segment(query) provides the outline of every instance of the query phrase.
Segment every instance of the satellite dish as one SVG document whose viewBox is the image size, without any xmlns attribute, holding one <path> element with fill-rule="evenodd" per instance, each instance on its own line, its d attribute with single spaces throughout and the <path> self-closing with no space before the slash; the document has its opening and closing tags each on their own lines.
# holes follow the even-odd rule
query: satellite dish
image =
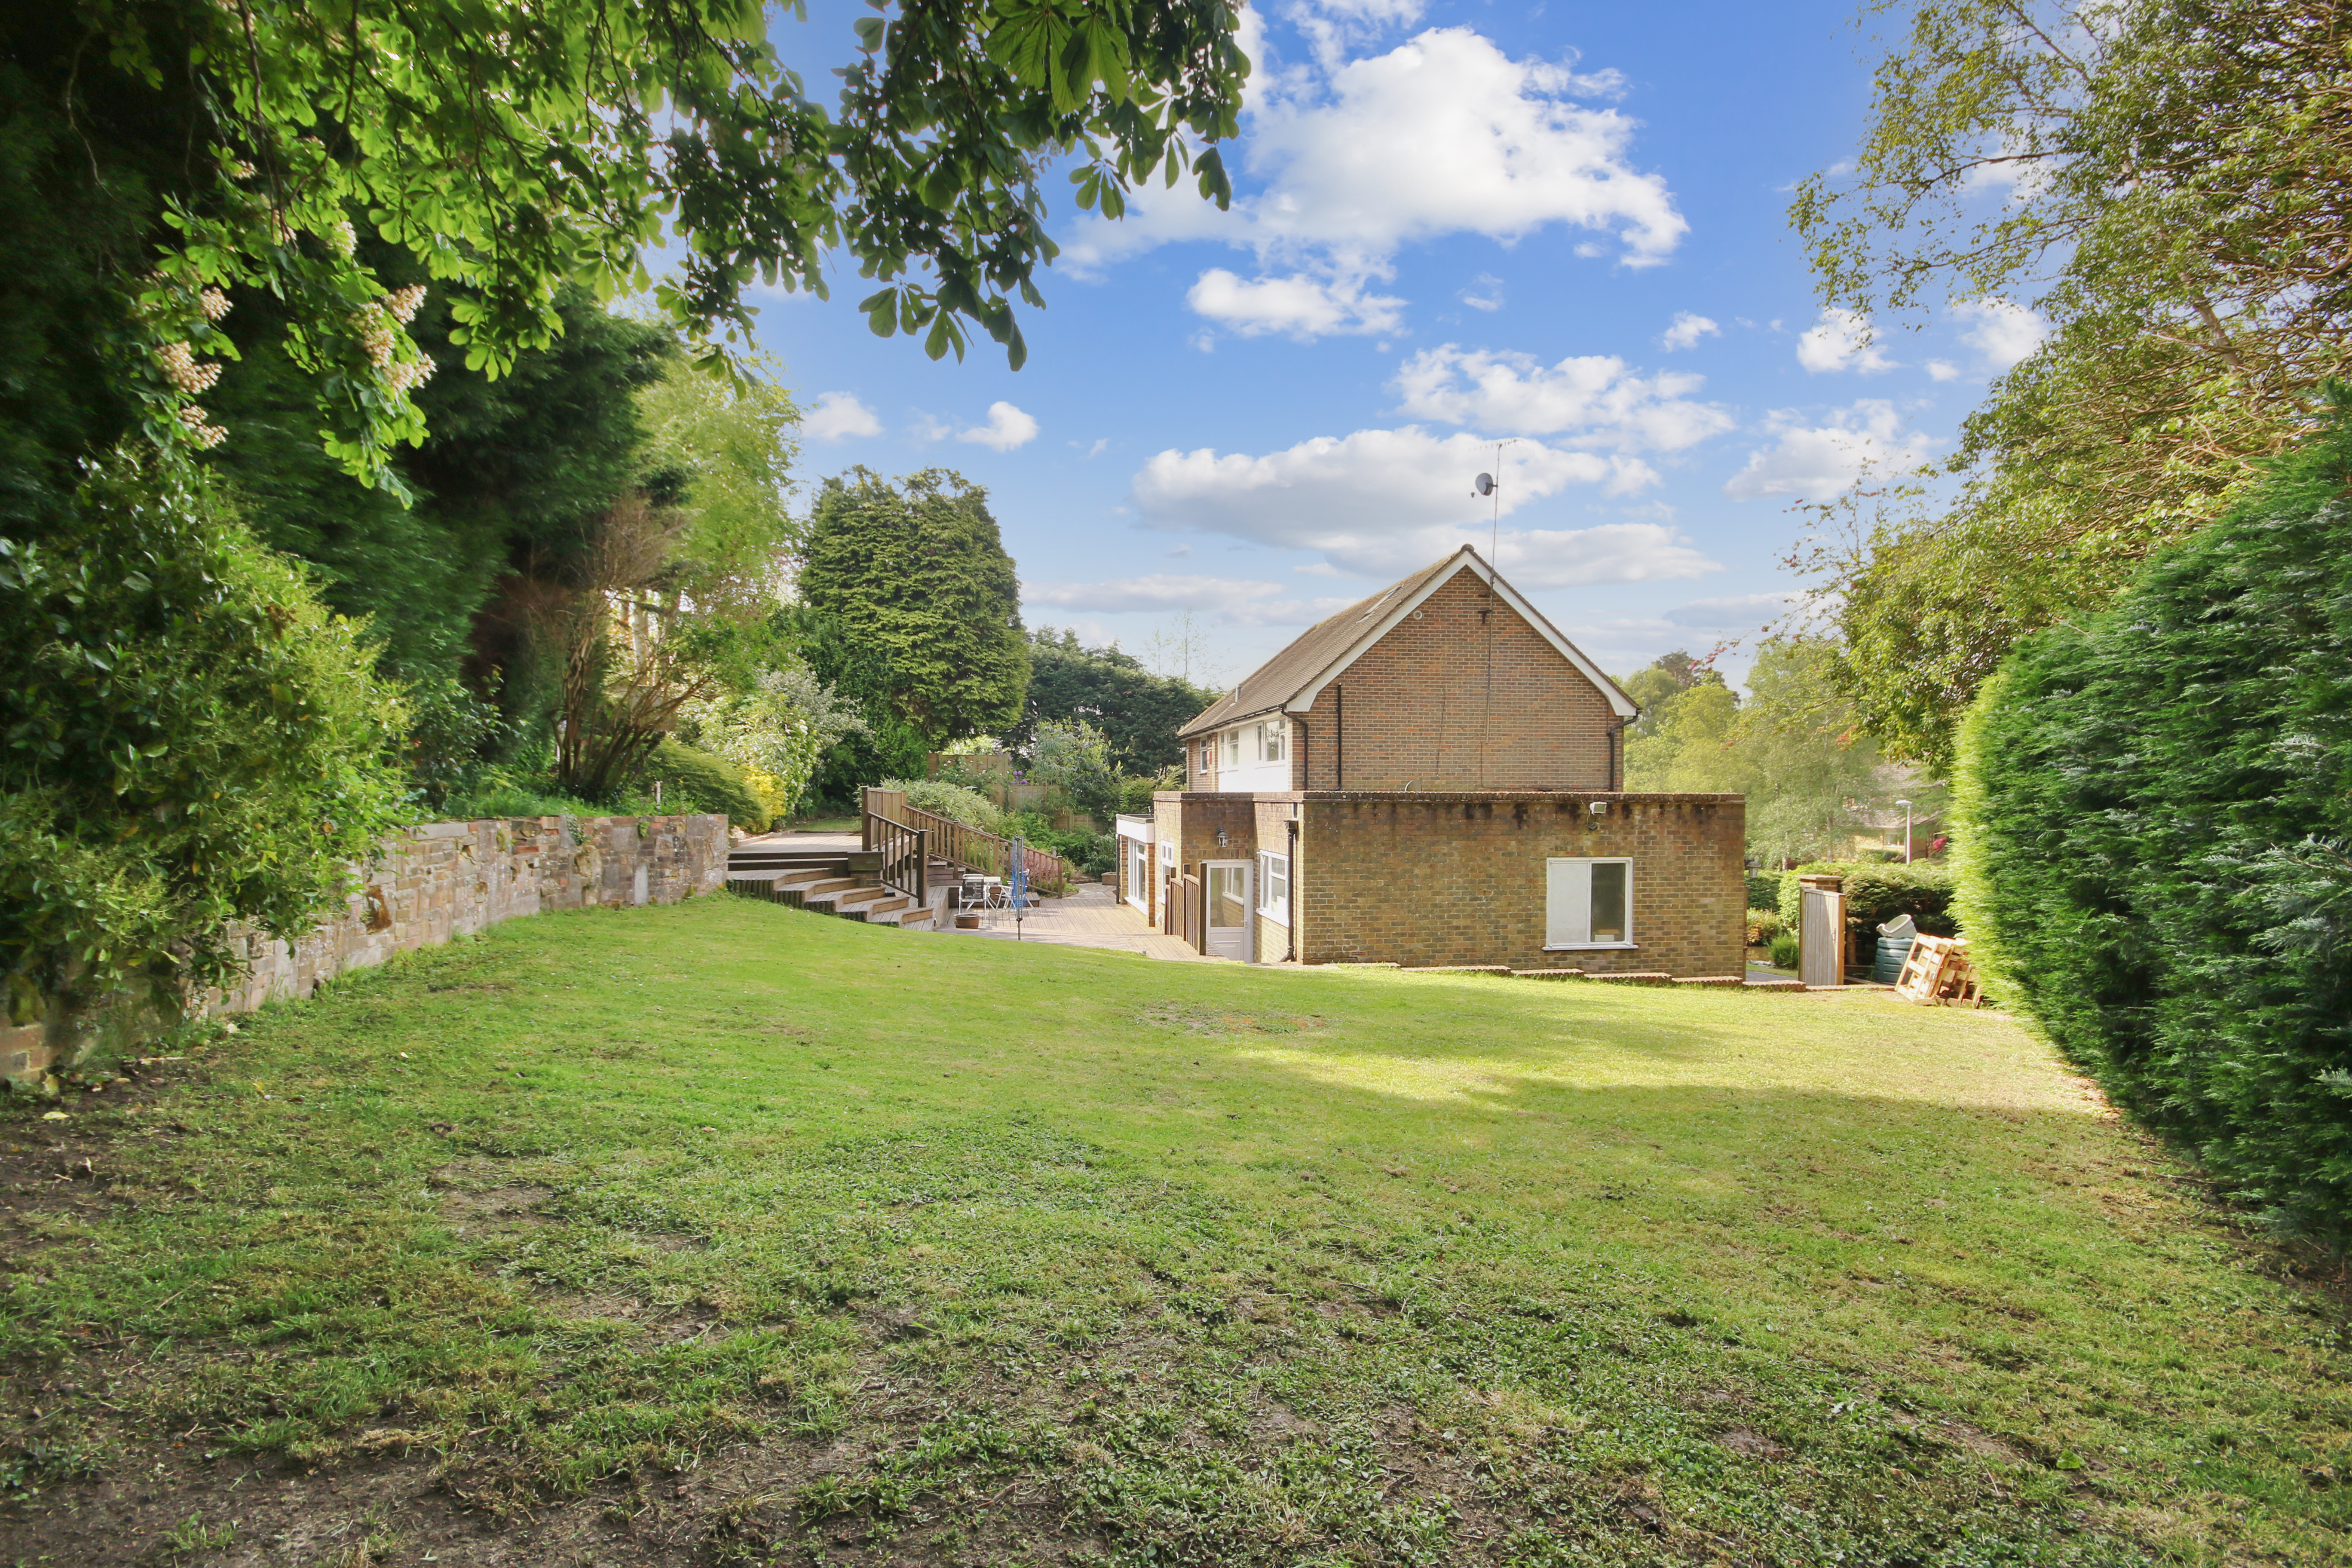
<svg viewBox="0 0 2352 1568">
<path fill-rule="evenodd" d="M 1474 492 L 1476 496 L 1483 497 L 1491 495 L 1496 489 L 1496 482 L 1492 475 L 1483 472 L 1476 476 L 1474 485 Z"/>
</svg>

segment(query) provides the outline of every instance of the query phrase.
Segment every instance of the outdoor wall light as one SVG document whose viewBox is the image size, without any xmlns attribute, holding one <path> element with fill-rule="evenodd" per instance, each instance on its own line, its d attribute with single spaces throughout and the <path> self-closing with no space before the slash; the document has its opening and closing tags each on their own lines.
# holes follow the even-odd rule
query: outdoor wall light
<svg viewBox="0 0 2352 1568">
<path fill-rule="evenodd" d="M 1594 801 L 1590 803 L 1590 811 L 1591 815 L 1598 816 L 1606 815 L 1609 810 L 1609 803 L 1602 801 Z"/>
<path fill-rule="evenodd" d="M 1215 836 L 1217 846 L 1221 848 L 1227 847 L 1227 836 L 1224 830 L 1218 829 Z"/>
</svg>

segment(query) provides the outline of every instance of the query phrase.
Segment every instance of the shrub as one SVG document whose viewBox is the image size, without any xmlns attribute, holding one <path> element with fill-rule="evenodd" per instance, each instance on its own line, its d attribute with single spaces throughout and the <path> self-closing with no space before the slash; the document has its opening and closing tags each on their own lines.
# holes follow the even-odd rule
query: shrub
<svg viewBox="0 0 2352 1568">
<path fill-rule="evenodd" d="M 1004 815 L 990 801 L 974 789 L 937 779 L 885 779 L 876 787 L 905 794 L 911 806 L 985 832 L 1003 833 Z"/>
<path fill-rule="evenodd" d="M 1083 827 L 1058 829 L 1052 827 L 1043 813 L 1026 811 L 1008 816 L 1003 830 L 1009 835 L 1017 835 L 1032 847 L 1055 854 L 1072 863 L 1080 872 L 1098 876 L 1117 866 L 1117 840 L 1113 835 L 1097 833 Z"/>
<path fill-rule="evenodd" d="M 1782 920 L 1777 910 L 1751 907 L 1746 913 L 1747 944 L 1750 946 L 1767 946 L 1784 930 Z"/>
<path fill-rule="evenodd" d="M 649 776 L 666 781 L 662 809 L 724 814 L 732 825 L 749 833 L 765 833 L 774 814 L 762 805 L 743 767 L 730 759 L 667 738 L 656 745 L 647 765 Z"/>
<path fill-rule="evenodd" d="M 1951 936 L 1959 932 L 1952 910 L 1957 880 L 1951 867 L 1940 862 L 1917 862 L 1911 865 L 1822 862 L 1803 865 L 1780 876 L 1776 903 L 1783 928 L 1794 931 L 1801 924 L 1801 877 L 1811 874 L 1835 874 L 1843 876 L 1849 934 L 1860 933 L 1870 945 L 1876 942 L 1876 927 L 1906 912 L 1911 915 L 1917 930 L 1926 934 Z"/>
<path fill-rule="evenodd" d="M 0 700 L 0 961 L 8 971 L 12 1010 L 22 1017 L 40 993 L 87 998 L 120 985 L 216 984 L 243 961 L 223 927 L 239 919 L 290 941 L 348 893 L 350 862 L 368 860 L 405 810 L 405 784 L 392 755 L 408 731 L 407 714 L 351 623 L 326 611 L 309 579 L 224 512 L 199 481 L 147 461 L 115 457 L 85 480 L 62 538 L 0 538 L 0 620 L 16 644 Z"/>
<path fill-rule="evenodd" d="M 1749 909 L 1777 909 L 1780 902 L 1782 874 L 1777 869 L 1761 869 L 1745 872 L 1748 903 Z"/>
<path fill-rule="evenodd" d="M 1958 783 L 1964 917 L 1994 981 L 2120 1104 L 2192 1152 L 2224 1188 L 2267 1209 L 2273 1223 L 2343 1246 L 2352 1216 L 2352 426 L 2340 395 L 2334 423 L 2221 522 L 2153 560 L 2107 613 L 2022 642 L 1970 710 Z"/>
<path fill-rule="evenodd" d="M 1773 936 L 1770 942 L 1770 963 L 1773 967 L 1785 970 L 1795 970 L 1800 964 L 1801 948 L 1799 938 L 1792 932 L 1783 931 Z"/>
</svg>

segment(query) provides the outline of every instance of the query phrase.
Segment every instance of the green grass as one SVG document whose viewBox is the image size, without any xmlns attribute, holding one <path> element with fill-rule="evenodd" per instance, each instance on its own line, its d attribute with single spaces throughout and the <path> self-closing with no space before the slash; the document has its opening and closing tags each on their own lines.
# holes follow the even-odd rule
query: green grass
<svg viewBox="0 0 2352 1568">
<path fill-rule="evenodd" d="M 2352 1366 L 2341 1303 L 2202 1203 L 2195 1187 L 2002 1016 L 1907 1007 L 1878 994 L 1765 995 L 1358 972 L 1276 972 L 900 933 L 723 899 L 521 921 L 251 1019 L 160 1102 L 130 1112 L 82 1095 L 73 1127 L 116 1136 L 109 1203 L 29 1220 L 0 1329 L 21 1389 L 48 1367 L 105 1363 L 106 1388 L 8 1402 L 15 1483 L 37 1510 L 73 1479 L 176 1439 L 330 1468 L 408 1455 L 482 1508 L 639 1507 L 656 1477 L 693 1477 L 700 1553 L 710 1562 L 2116 1563 L 2152 1561 L 2340 1563 L 2352 1544 Z M 0 1123 L 15 1143 L 38 1135 L 37 1107 Z"/>
</svg>

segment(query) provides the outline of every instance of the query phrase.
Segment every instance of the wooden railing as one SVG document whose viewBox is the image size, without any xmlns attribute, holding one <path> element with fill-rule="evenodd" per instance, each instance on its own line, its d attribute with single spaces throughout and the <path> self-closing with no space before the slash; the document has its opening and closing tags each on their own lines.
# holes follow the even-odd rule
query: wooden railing
<svg viewBox="0 0 2352 1568">
<path fill-rule="evenodd" d="M 907 830 L 919 830 L 927 836 L 929 854 L 968 870 L 1010 879 L 1013 843 L 1009 839 L 906 805 L 902 795 L 888 791 L 885 802 L 874 799 L 886 792 L 869 791 L 866 814 L 865 843 L 868 848 L 883 847 L 877 837 L 886 823 Z M 1049 889 L 1066 885 L 1072 874 L 1058 856 L 1022 845 L 1021 855 L 1025 879 L 1032 886 Z M 885 816 L 877 808 L 887 804 L 896 816 Z"/>
<path fill-rule="evenodd" d="M 868 811 L 865 824 L 866 843 L 882 857 L 877 879 L 887 888 L 914 900 L 918 905 L 929 905 L 928 868 L 930 857 L 928 831 Z"/>
</svg>

